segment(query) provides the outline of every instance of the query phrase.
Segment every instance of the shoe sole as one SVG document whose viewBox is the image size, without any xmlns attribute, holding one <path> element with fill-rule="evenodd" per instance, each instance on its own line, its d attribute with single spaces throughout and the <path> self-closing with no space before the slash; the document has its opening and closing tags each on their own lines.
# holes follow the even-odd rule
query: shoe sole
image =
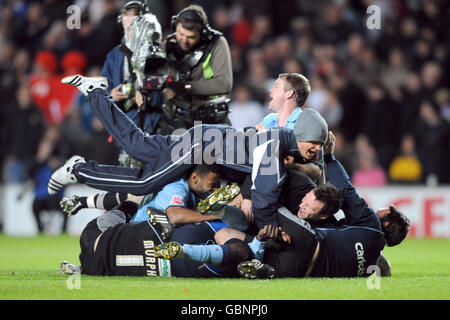
<svg viewBox="0 0 450 320">
<path fill-rule="evenodd" d="M 212 194 L 198 204 L 198 209 L 200 213 L 205 213 L 210 210 L 216 211 L 220 209 L 232 201 L 240 192 L 240 188 L 235 184 L 227 185 L 222 187 L 218 189 Z"/>
<path fill-rule="evenodd" d="M 273 267 L 269 267 L 270 272 L 267 276 L 263 277 L 258 276 L 258 269 L 256 269 L 255 264 L 255 263 L 251 261 L 247 262 L 244 262 L 239 264 L 237 270 L 238 268 L 238 273 L 243 277 L 247 279 L 273 279 L 275 276 L 275 271 Z"/>
<path fill-rule="evenodd" d="M 157 258 L 161 258 L 166 260 L 170 260 L 176 258 L 178 255 L 180 251 L 180 245 L 172 243 L 167 243 L 159 246 L 155 246 L 155 257 Z"/>
</svg>

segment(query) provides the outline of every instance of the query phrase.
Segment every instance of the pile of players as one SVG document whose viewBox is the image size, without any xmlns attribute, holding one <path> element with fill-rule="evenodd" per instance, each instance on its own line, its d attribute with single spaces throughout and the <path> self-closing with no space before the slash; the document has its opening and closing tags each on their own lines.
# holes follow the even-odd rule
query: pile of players
<svg viewBox="0 0 450 320">
<path fill-rule="evenodd" d="M 353 187 L 344 168 L 334 156 L 335 137 L 320 114 L 303 106 L 310 92 L 309 81 L 301 74 L 280 74 L 270 93 L 269 109 L 273 111 L 257 127 L 240 130 L 226 125 L 226 100 L 215 100 L 217 95 L 227 95 L 232 87 L 231 64 L 228 46 L 222 35 L 208 26 L 206 16 L 200 6 L 189 6 L 173 17 L 172 24 L 175 34 L 168 37 L 164 47 L 170 73 L 159 90 L 143 90 L 161 83 L 155 72 L 148 73 L 151 55 L 139 55 L 134 36 L 124 37 L 124 43 L 109 55 L 105 64 L 106 77 L 91 78 L 75 75 L 64 78 L 62 82 L 77 87 L 85 96 L 93 111 L 121 149 L 130 157 L 138 161 L 139 166 L 105 166 L 76 155 L 52 174 L 48 186 L 49 193 L 54 194 L 68 184 L 83 183 L 104 192 L 88 197 L 76 195 L 63 199 L 61 205 L 68 214 L 77 214 L 82 208 L 99 208 L 106 212 L 86 225 L 80 239 L 81 252 L 80 256 L 81 268 L 67 262 L 61 263 L 61 271 L 97 275 L 272 278 L 277 277 L 348 277 L 367 276 L 372 272 L 387 276 L 391 274 L 389 262 L 381 253 L 384 247 L 397 245 L 408 235 L 409 219 L 393 206 L 378 210 L 371 209 Z M 136 15 L 123 30 L 157 30 L 140 2 L 132 1 L 125 5 L 119 18 L 123 24 L 131 12 Z M 130 101 L 138 105 L 137 114 L 146 108 L 138 108 L 147 103 L 163 106 L 158 125 L 149 129 L 145 117 L 133 122 L 120 103 Z M 133 75 L 134 99 L 130 98 L 119 75 Z M 155 45 L 160 39 L 156 35 L 152 44 L 144 48 L 155 56 Z M 185 130 L 163 135 L 168 128 Z M 123 55 L 127 45 L 135 51 Z M 132 65 L 135 72 L 122 72 Z M 154 94 L 164 94 L 159 101 Z"/>
</svg>

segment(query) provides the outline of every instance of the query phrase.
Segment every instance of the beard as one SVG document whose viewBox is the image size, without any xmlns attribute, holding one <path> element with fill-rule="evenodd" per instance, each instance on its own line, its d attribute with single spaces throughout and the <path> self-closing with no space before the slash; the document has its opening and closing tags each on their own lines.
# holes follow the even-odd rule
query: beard
<svg viewBox="0 0 450 320">
<path fill-rule="evenodd" d="M 198 200 L 201 200 L 199 201 L 206 199 L 211 193 L 212 192 L 204 191 L 194 191 L 194 194 Z"/>
</svg>

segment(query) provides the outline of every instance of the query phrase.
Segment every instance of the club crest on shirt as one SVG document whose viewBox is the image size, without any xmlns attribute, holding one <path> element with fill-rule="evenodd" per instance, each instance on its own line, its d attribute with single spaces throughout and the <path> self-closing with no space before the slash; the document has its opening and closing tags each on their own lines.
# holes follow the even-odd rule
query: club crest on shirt
<svg viewBox="0 0 450 320">
<path fill-rule="evenodd" d="M 183 205 L 184 203 L 184 199 L 182 197 L 175 195 L 171 198 L 170 204 Z"/>
</svg>

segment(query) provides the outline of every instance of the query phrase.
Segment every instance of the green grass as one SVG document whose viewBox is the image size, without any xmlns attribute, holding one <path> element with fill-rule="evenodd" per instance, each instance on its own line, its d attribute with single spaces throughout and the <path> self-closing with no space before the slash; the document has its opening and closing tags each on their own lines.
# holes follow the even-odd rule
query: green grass
<svg viewBox="0 0 450 320">
<path fill-rule="evenodd" d="M 78 238 L 66 236 L 40 236 L 33 238 L 24 238 L 10 237 L 0 234 L 0 300 L 15 299 L 21 300 L 48 299 L 137 299 L 166 300 L 237 300 L 336 299 L 450 299 L 450 241 L 446 240 L 427 239 L 421 240 L 407 239 L 398 247 L 386 248 L 384 253 L 393 266 L 393 277 L 380 279 L 380 289 L 367 289 L 367 279 L 284 279 L 263 280 L 227 279 L 206 279 L 131 277 L 105 277 L 81 276 L 80 289 L 69 290 L 66 282 L 69 276 L 56 273 L 62 259 L 78 264 L 79 243 Z"/>
</svg>

